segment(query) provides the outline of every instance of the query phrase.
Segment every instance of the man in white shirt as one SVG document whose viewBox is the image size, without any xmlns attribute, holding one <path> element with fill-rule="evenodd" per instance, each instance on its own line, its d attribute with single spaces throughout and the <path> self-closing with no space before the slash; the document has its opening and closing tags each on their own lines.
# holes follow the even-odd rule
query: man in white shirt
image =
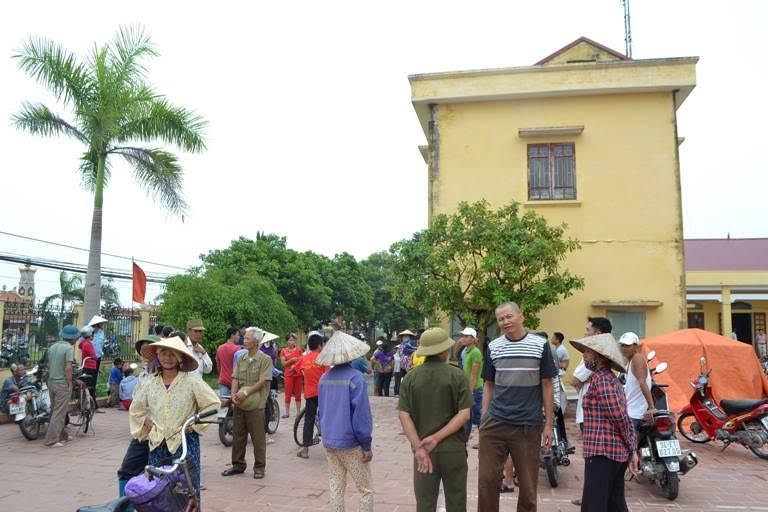
<svg viewBox="0 0 768 512">
<path fill-rule="evenodd" d="M 200 377 L 204 374 L 210 373 L 213 368 L 212 360 L 201 343 L 205 329 L 202 320 L 198 319 L 194 319 L 187 322 L 187 349 L 192 356 L 198 361 L 198 368 L 192 372 Z"/>
<path fill-rule="evenodd" d="M 589 380 L 592 375 L 592 371 L 588 370 L 582 361 L 576 368 L 570 383 L 578 390 L 578 396 L 576 414 L 576 422 L 583 432 L 583 419 L 582 400 L 589 386 Z M 611 321 L 604 317 L 588 317 L 588 321 L 585 330 L 584 336 L 592 336 L 607 333 L 611 333 L 612 327 Z"/>
</svg>

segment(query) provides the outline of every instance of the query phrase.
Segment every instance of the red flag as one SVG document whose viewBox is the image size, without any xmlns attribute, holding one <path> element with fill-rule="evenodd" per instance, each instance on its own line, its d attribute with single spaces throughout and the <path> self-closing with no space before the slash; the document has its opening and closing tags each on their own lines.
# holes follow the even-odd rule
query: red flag
<svg viewBox="0 0 768 512">
<path fill-rule="evenodd" d="M 145 303 L 146 287 L 147 282 L 145 272 L 133 261 L 133 278 L 132 280 L 133 288 L 132 301 L 143 304 Z"/>
</svg>

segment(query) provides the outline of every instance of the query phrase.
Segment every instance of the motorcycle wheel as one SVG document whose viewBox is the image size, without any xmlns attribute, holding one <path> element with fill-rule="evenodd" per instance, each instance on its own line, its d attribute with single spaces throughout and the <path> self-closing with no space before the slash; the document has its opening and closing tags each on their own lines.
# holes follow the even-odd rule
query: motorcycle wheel
<svg viewBox="0 0 768 512">
<path fill-rule="evenodd" d="M 662 492 L 665 497 L 670 500 L 674 500 L 678 496 L 679 490 L 679 475 L 675 472 L 669 472 L 667 471 L 665 475 L 665 479 L 661 486 Z"/>
<path fill-rule="evenodd" d="M 552 456 L 546 456 L 543 461 L 544 465 L 550 485 L 553 489 L 554 488 L 558 487 L 558 475 L 557 464 Z"/>
<path fill-rule="evenodd" d="M 32 408 L 32 404 L 28 402 L 26 404 L 26 413 L 24 418 L 18 422 L 18 424 L 23 435 L 29 441 L 35 440 L 38 438 L 40 431 L 40 423 L 35 418 L 34 410 Z"/>
<path fill-rule="evenodd" d="M 764 444 L 759 447 L 747 446 L 755 455 L 764 460 L 768 460 L 768 444 Z M 749 429 L 755 431 L 758 429 L 762 430 L 765 435 L 768 436 L 768 432 L 762 424 L 763 423 L 757 422 L 752 422 L 743 428 L 752 427 Z"/>
<path fill-rule="evenodd" d="M 685 413 L 680 415 L 677 422 L 678 431 L 688 440 L 694 443 L 701 444 L 711 441 L 711 437 L 703 430 L 692 413 Z M 697 433 L 695 432 L 695 428 L 702 429 Z"/>
<path fill-rule="evenodd" d="M 230 408 L 227 413 L 226 417 L 222 419 L 219 425 L 218 429 L 220 442 L 226 447 L 231 447 L 233 440 L 233 424 L 232 409 Z"/>
</svg>

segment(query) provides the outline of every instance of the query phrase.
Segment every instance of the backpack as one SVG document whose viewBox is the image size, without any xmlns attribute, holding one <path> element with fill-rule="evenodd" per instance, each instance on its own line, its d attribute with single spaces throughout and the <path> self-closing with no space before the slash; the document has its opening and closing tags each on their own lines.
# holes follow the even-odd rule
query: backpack
<svg viewBox="0 0 768 512">
<path fill-rule="evenodd" d="M 172 474 L 163 477 L 149 476 L 145 472 L 130 479 L 125 486 L 125 494 L 137 512 L 182 512 L 186 510 L 189 498 L 184 492 L 178 492 L 188 490 L 186 478 L 180 470 Z M 170 467 L 166 466 L 160 469 L 167 469 Z"/>
</svg>

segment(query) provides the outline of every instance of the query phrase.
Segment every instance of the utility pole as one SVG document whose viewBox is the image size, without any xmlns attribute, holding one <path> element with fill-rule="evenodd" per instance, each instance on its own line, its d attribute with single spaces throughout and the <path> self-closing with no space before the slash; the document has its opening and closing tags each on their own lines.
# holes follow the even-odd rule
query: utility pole
<svg viewBox="0 0 768 512">
<path fill-rule="evenodd" d="M 621 0 L 624 10 L 624 19 L 625 41 L 625 55 L 630 58 L 632 58 L 632 38 L 631 34 L 630 11 L 629 0 Z"/>
</svg>

